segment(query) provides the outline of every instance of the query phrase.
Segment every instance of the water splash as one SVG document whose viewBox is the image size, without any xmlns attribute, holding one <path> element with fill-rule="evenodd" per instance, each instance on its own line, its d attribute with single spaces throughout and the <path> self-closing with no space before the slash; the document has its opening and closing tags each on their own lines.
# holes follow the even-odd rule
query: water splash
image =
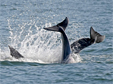
<svg viewBox="0 0 113 84">
<path fill-rule="evenodd" d="M 45 63 L 59 63 L 61 61 L 62 49 L 62 45 L 61 40 L 60 33 L 53 32 L 47 31 L 42 28 L 47 27 L 48 27 L 52 25 L 53 24 L 55 23 L 46 23 L 45 25 L 37 26 L 38 25 L 38 21 L 34 21 L 32 20 L 28 22 L 23 22 L 22 24 L 18 24 L 14 21 L 10 19 L 8 19 L 8 24 L 10 36 L 9 37 L 11 43 L 9 45 L 13 47 L 21 53 L 25 58 L 17 59 L 13 58 L 9 55 L 9 51 L 5 52 L 5 55 L 2 51 L 1 54 L 1 58 L 0 58 L 1 60 L 16 61 L 32 62 Z M 76 55 L 75 55 L 77 62 L 81 61 L 81 60 L 80 56 Z"/>
</svg>

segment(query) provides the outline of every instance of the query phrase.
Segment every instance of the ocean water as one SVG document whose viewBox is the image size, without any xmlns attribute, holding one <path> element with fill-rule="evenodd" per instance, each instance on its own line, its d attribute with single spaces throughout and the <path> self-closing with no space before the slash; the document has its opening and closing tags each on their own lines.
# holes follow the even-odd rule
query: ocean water
<svg viewBox="0 0 113 84">
<path fill-rule="evenodd" d="M 112 3 L 113 5 L 113 0 L 0 0 L 0 84 L 113 84 L 113 8 Z M 88 37 L 91 35 L 89 33 L 91 25 L 98 32 L 106 37 L 104 41 L 101 43 L 94 44 L 88 47 L 81 51 L 79 55 L 75 55 L 77 58 L 76 63 L 70 64 L 60 64 L 61 57 L 62 51 L 62 44 L 61 37 L 60 33 L 56 32 L 47 31 L 42 28 L 52 26 L 60 22 L 66 18 L 67 16 L 69 20 L 69 24 L 65 31 L 69 39 L 70 44 L 81 38 Z M 9 50 L 8 45 L 12 46 L 22 54 L 26 58 L 16 59 L 11 56 Z"/>
</svg>

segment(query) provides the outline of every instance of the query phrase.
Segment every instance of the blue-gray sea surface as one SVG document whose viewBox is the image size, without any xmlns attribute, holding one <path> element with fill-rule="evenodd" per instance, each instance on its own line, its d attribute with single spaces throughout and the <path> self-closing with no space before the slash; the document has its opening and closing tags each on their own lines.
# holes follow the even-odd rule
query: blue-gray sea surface
<svg viewBox="0 0 113 84">
<path fill-rule="evenodd" d="M 0 0 L 0 84 L 113 84 L 113 0 Z M 101 43 L 94 44 L 88 47 L 81 51 L 76 63 L 70 64 L 63 64 L 57 63 L 60 61 L 62 52 L 62 42 L 60 33 L 51 31 L 47 31 L 42 28 L 52 26 L 60 22 L 66 18 L 67 16 L 69 20 L 69 24 L 65 31 L 69 39 L 70 44 L 81 38 L 90 37 L 89 31 L 91 26 L 98 32 L 106 37 L 104 41 Z M 11 56 L 8 47 L 8 45 L 12 46 L 22 54 L 25 57 L 21 59 L 16 59 Z"/>
</svg>

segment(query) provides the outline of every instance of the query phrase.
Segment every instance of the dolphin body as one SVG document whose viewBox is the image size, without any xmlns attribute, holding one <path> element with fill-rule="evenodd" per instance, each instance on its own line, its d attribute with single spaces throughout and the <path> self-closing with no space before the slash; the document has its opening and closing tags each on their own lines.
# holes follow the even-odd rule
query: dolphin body
<svg viewBox="0 0 113 84">
<path fill-rule="evenodd" d="M 95 43 L 99 43 L 103 41 L 105 38 L 106 37 L 102 35 L 97 32 L 91 27 L 90 30 L 90 38 L 83 38 L 76 41 L 70 45 L 69 42 L 68 38 L 65 32 L 65 30 L 68 24 L 68 18 L 66 17 L 62 22 L 57 24 L 57 25 L 51 27 L 45 28 L 43 29 L 50 31 L 60 32 L 61 33 L 62 41 L 62 58 L 61 63 L 75 63 L 75 61 L 71 54 L 73 53 L 77 54 L 80 53 L 81 50 Z M 9 46 L 11 56 L 17 59 L 22 58 L 24 57 L 18 52 L 18 51 L 13 48 Z"/>
</svg>

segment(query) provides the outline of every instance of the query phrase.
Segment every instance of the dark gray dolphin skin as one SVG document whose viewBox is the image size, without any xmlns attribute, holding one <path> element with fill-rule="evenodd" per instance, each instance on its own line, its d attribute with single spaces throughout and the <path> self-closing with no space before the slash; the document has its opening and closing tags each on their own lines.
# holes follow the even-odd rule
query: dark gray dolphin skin
<svg viewBox="0 0 113 84">
<path fill-rule="evenodd" d="M 74 52 L 76 54 L 80 52 L 81 50 L 95 43 L 99 43 L 103 41 L 105 38 L 106 37 L 101 35 L 92 28 L 94 27 L 91 27 L 90 30 L 90 38 L 84 38 L 80 39 L 73 43 L 71 45 L 72 52 Z"/>
<path fill-rule="evenodd" d="M 73 52 L 77 54 L 78 53 L 83 49 L 86 47 L 90 46 L 91 44 L 98 43 L 102 42 L 105 38 L 106 37 L 99 34 L 99 33 L 95 31 L 91 26 L 90 31 L 90 38 L 85 38 L 79 39 L 79 40 L 75 42 L 70 45 L 69 42 L 69 41 L 66 34 L 65 35 L 65 30 L 68 24 L 68 19 L 66 16 L 65 20 L 58 24 L 54 26 L 46 28 L 44 28 L 45 30 L 52 31 L 60 32 L 62 37 L 62 45 L 63 43 L 62 48 L 62 58 L 61 63 L 73 63 L 74 62 L 70 54 Z"/>
<path fill-rule="evenodd" d="M 10 55 L 15 58 L 17 59 L 22 58 L 24 58 L 17 50 L 10 46 L 8 46 L 10 50 Z"/>
<path fill-rule="evenodd" d="M 64 33 L 66 32 L 64 32 L 68 24 L 68 19 L 66 16 L 65 20 L 55 26 L 46 28 L 44 28 L 45 30 L 52 31 L 60 32 L 62 37 L 62 43 L 63 43 L 62 47 L 63 45 L 62 50 L 62 59 L 61 63 L 65 63 L 69 57 L 70 53 L 71 55 L 71 50 L 70 46 L 69 41 L 66 34 Z"/>
</svg>

